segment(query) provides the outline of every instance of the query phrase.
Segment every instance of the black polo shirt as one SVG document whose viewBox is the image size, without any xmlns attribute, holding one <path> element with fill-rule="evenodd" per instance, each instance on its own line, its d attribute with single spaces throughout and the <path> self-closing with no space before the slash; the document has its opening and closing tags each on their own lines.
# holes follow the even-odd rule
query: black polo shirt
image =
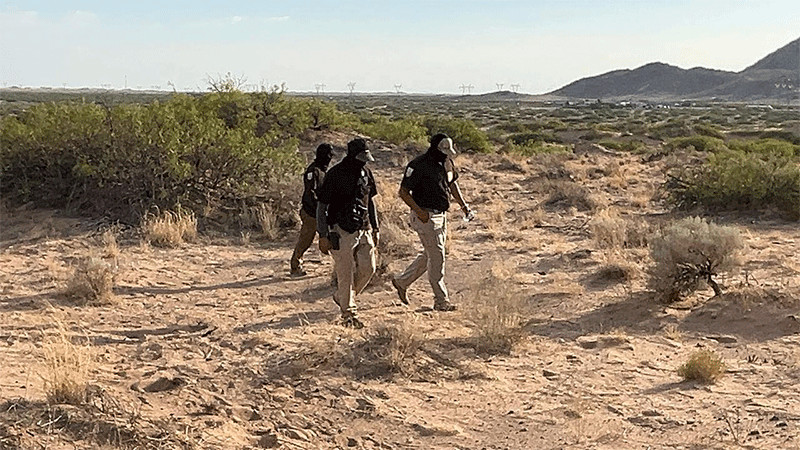
<svg viewBox="0 0 800 450">
<path fill-rule="evenodd" d="M 436 150 L 430 150 L 411 161 L 406 167 L 401 186 L 409 190 L 413 199 L 421 208 L 442 211 L 448 211 L 450 204 L 450 184 L 458 180 L 458 174 L 453 159 Z"/>
<path fill-rule="evenodd" d="M 369 229 L 368 207 L 372 197 L 377 195 L 376 183 L 370 169 L 352 158 L 346 157 L 338 164 L 332 167 L 327 173 L 321 186 L 317 192 L 317 197 L 320 202 L 328 204 L 327 221 L 329 225 L 339 224 L 351 219 L 362 222 L 361 229 Z"/>
<path fill-rule="evenodd" d="M 302 210 L 304 211 L 312 217 L 316 217 L 317 202 L 317 190 L 322 184 L 325 174 L 325 169 L 318 163 L 314 160 L 307 168 L 303 175 L 304 189 L 302 200 Z"/>
</svg>

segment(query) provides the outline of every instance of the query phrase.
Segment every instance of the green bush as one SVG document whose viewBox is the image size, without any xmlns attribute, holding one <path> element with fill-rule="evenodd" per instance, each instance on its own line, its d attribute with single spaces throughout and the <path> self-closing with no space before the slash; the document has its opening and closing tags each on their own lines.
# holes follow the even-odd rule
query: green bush
<svg viewBox="0 0 800 450">
<path fill-rule="evenodd" d="M 146 105 L 119 105 L 109 108 L 94 104 L 74 103 L 55 103 L 35 105 L 20 115 L 4 117 L 0 123 L 0 193 L 13 201 L 37 203 L 125 220 L 134 220 L 153 208 L 172 209 L 180 205 L 200 214 L 211 205 L 238 205 L 260 196 L 274 182 L 301 169 L 303 161 L 297 151 L 297 136 L 316 123 L 306 102 L 291 100 L 279 93 L 244 94 L 240 92 L 218 92 L 196 97 L 177 95 L 164 102 L 156 102 Z M 316 121 L 317 125 L 327 121 L 322 114 Z"/>
<path fill-rule="evenodd" d="M 721 139 L 713 137 L 699 135 L 675 138 L 668 141 L 667 148 L 671 150 L 678 149 L 686 149 L 692 146 L 696 151 L 707 152 L 714 152 L 722 150 L 725 148 L 725 143 Z"/>
<path fill-rule="evenodd" d="M 429 135 L 440 133 L 444 133 L 451 137 L 460 151 L 484 153 L 489 153 L 493 150 L 490 144 L 486 133 L 479 129 L 475 123 L 468 119 L 464 119 L 448 117 L 427 117 L 423 120 L 423 124 L 427 130 Z"/>
<path fill-rule="evenodd" d="M 564 153 L 568 153 L 572 152 L 572 148 L 567 145 L 548 143 L 541 141 L 529 141 L 521 144 L 517 144 L 512 141 L 505 144 L 502 148 L 502 152 L 512 154 L 528 157 L 541 154 Z"/>
<path fill-rule="evenodd" d="M 756 210 L 766 207 L 777 207 L 793 219 L 800 219 L 800 171 L 795 157 L 783 148 L 767 149 L 762 148 L 758 151 L 726 150 L 711 154 L 707 162 L 700 167 L 687 169 L 676 173 L 668 184 L 672 201 L 679 207 L 701 206 L 712 209 L 735 210 Z"/>
<path fill-rule="evenodd" d="M 412 117 L 398 120 L 390 120 L 384 117 L 379 117 L 371 121 L 366 121 L 356 126 L 359 132 L 376 139 L 382 140 L 396 145 L 400 145 L 406 143 L 415 143 L 424 144 L 427 140 L 427 130 L 422 124 L 422 120 L 416 117 Z"/>
<path fill-rule="evenodd" d="M 724 134 L 712 125 L 706 124 L 701 123 L 694 126 L 693 128 L 696 133 L 700 135 L 707 136 L 719 139 L 724 139 Z"/>
<path fill-rule="evenodd" d="M 691 136 L 694 133 L 685 120 L 678 118 L 672 118 L 663 123 L 652 125 L 649 129 L 650 134 L 655 138 L 662 139 Z"/>
<path fill-rule="evenodd" d="M 726 145 L 731 149 L 749 153 L 753 153 L 765 155 L 777 155 L 784 158 L 790 158 L 800 153 L 800 145 L 793 144 L 784 140 L 775 139 L 746 140 L 739 140 L 731 141 Z"/>
<path fill-rule="evenodd" d="M 552 133 L 541 131 L 534 132 L 528 132 L 516 133 L 509 136 L 508 139 L 515 144 L 522 145 L 535 142 L 562 143 L 562 139 Z"/>
</svg>

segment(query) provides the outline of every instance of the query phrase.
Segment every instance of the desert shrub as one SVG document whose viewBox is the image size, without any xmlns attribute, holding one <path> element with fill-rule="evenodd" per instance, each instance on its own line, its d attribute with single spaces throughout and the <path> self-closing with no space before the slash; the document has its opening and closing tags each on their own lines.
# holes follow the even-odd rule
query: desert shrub
<svg viewBox="0 0 800 450">
<path fill-rule="evenodd" d="M 425 117 L 423 123 L 428 132 L 429 136 L 438 133 L 444 133 L 451 137 L 460 151 L 469 152 L 488 153 L 493 150 L 489 142 L 487 135 L 471 120 L 451 117 Z"/>
<path fill-rule="evenodd" d="M 771 139 L 745 140 L 734 140 L 727 143 L 727 146 L 732 150 L 741 151 L 747 153 L 753 153 L 761 155 L 777 156 L 784 158 L 790 158 L 800 153 L 800 146 L 784 140 L 769 138 Z"/>
<path fill-rule="evenodd" d="M 796 220 L 800 217 L 800 171 L 795 159 L 787 148 L 779 148 L 774 151 L 763 149 L 756 151 L 726 150 L 710 155 L 705 164 L 675 171 L 666 186 L 670 194 L 670 200 L 678 207 L 702 206 L 710 209 L 733 210 L 755 210 L 767 207 L 775 207 L 784 212 L 789 217 Z"/>
<path fill-rule="evenodd" d="M 475 346 L 479 352 L 491 354 L 509 354 L 513 349 L 524 337 L 522 327 L 528 312 L 526 301 L 521 291 L 515 287 L 512 278 L 513 270 L 500 263 L 495 263 L 488 275 L 479 279 L 473 286 L 470 293 L 474 300 L 468 310 L 468 316 L 473 325 Z"/>
<path fill-rule="evenodd" d="M 724 134 L 718 129 L 712 125 L 700 123 L 701 124 L 696 124 L 692 129 L 699 135 L 710 137 L 718 139 L 724 139 Z"/>
<path fill-rule="evenodd" d="M 59 327 L 55 335 L 46 336 L 42 344 L 43 368 L 40 375 L 44 383 L 44 389 L 48 402 L 55 404 L 69 404 L 78 405 L 83 403 L 86 399 L 91 373 L 94 367 L 94 359 L 90 346 L 77 344 L 72 341 L 63 327 Z"/>
<path fill-rule="evenodd" d="M 374 378 L 382 378 L 391 377 L 397 374 L 411 375 L 415 368 L 414 359 L 422 343 L 422 338 L 417 326 L 409 321 L 402 321 L 397 323 L 380 323 L 365 333 L 364 340 L 353 348 L 352 356 L 354 360 L 351 365 L 355 370 L 357 377 Z"/>
<path fill-rule="evenodd" d="M 786 141 L 791 143 L 797 146 L 800 145 L 800 135 L 791 131 L 787 130 L 768 130 L 760 133 L 760 137 L 763 139 L 776 139 Z"/>
<path fill-rule="evenodd" d="M 548 197 L 545 199 L 544 204 L 551 207 L 574 207 L 581 211 L 594 210 L 598 205 L 597 201 L 584 186 L 571 180 L 551 180 L 546 183 L 545 188 L 549 193 Z"/>
<path fill-rule="evenodd" d="M 594 239 L 600 247 L 609 248 L 629 248 L 642 247 L 646 246 L 652 230 L 648 223 L 641 219 L 638 220 L 622 217 L 617 208 L 607 208 L 598 212 L 589 223 L 590 231 Z"/>
<path fill-rule="evenodd" d="M 678 368 L 678 374 L 688 381 L 697 381 L 703 383 L 713 383 L 719 379 L 725 372 L 725 366 L 722 360 L 717 354 L 710 350 L 700 350 L 691 354 L 687 362 L 682 365 Z"/>
<path fill-rule="evenodd" d="M 522 145 L 534 142 L 562 143 L 562 139 L 550 132 L 542 131 L 529 131 L 527 132 L 515 133 L 508 136 L 509 141 L 518 145 Z"/>
<path fill-rule="evenodd" d="M 537 121 L 527 122 L 521 122 L 517 120 L 512 120 L 510 121 L 505 121 L 499 124 L 494 128 L 501 130 L 508 133 L 517 133 L 530 132 L 542 130 L 546 125 Z"/>
<path fill-rule="evenodd" d="M 422 122 L 420 118 L 414 117 L 405 118 L 397 120 L 390 120 L 383 117 L 379 117 L 371 121 L 366 121 L 356 127 L 358 131 L 373 138 L 399 145 L 407 143 L 425 143 L 428 138 L 426 128 L 422 126 Z"/>
<path fill-rule="evenodd" d="M 644 142 L 637 140 L 625 140 L 627 141 L 613 140 L 606 139 L 601 141 L 597 143 L 604 147 L 619 151 L 634 152 L 638 152 L 642 150 L 645 146 Z"/>
<path fill-rule="evenodd" d="M 714 289 L 716 296 L 722 293 L 721 289 L 713 278 L 718 274 L 734 270 L 740 263 L 740 256 L 744 248 L 744 242 L 736 229 L 711 223 L 702 218 L 690 217 L 674 223 L 652 239 L 650 243 L 651 254 L 654 264 L 650 272 L 650 287 L 658 293 L 664 302 L 673 302 L 698 289 L 702 283 L 706 283 Z"/>
<path fill-rule="evenodd" d="M 684 119 L 680 118 L 670 118 L 665 122 L 653 125 L 649 127 L 649 132 L 652 137 L 659 139 L 663 139 L 690 136 L 694 133 Z"/>
<path fill-rule="evenodd" d="M 115 298 L 113 293 L 114 277 L 114 271 L 110 264 L 98 258 L 90 257 L 83 260 L 76 265 L 64 291 L 64 295 L 71 300 L 80 305 L 100 305 L 109 304 L 113 302 Z"/>
<path fill-rule="evenodd" d="M 698 135 L 692 136 L 675 138 L 668 141 L 667 148 L 671 150 L 680 149 L 686 149 L 691 147 L 698 151 L 705 152 L 715 152 L 725 150 L 725 143 L 721 139 L 713 137 Z"/>
<path fill-rule="evenodd" d="M 528 157 L 542 154 L 561 153 L 571 153 L 572 149 L 569 145 L 555 144 L 539 141 L 531 141 L 521 144 L 517 144 L 513 142 L 508 142 L 500 149 L 504 153 Z"/>
<path fill-rule="evenodd" d="M 197 220 L 193 212 L 183 210 L 178 210 L 177 212 L 167 211 L 157 215 L 153 214 L 146 216 L 142 225 L 146 241 L 154 246 L 173 248 L 178 247 L 185 242 L 190 242 L 197 238 Z"/>
<path fill-rule="evenodd" d="M 81 103 L 56 103 L 35 105 L 18 115 L 3 117 L 0 123 L 0 194 L 15 202 L 29 201 L 127 220 L 134 220 L 155 207 L 164 210 L 173 209 L 179 204 L 199 214 L 210 204 L 234 204 L 261 194 L 273 183 L 302 169 L 303 161 L 297 151 L 298 139 L 307 129 L 333 127 L 337 119 L 330 106 L 287 97 L 279 92 L 248 94 L 237 92 L 217 92 L 199 96 L 176 95 L 165 101 L 141 105 L 120 104 L 113 107 Z"/>
<path fill-rule="evenodd" d="M 609 132 L 603 130 L 602 125 L 599 126 L 591 129 L 581 136 L 580 135 L 580 139 L 593 141 L 597 141 L 612 138 L 613 134 Z"/>
</svg>

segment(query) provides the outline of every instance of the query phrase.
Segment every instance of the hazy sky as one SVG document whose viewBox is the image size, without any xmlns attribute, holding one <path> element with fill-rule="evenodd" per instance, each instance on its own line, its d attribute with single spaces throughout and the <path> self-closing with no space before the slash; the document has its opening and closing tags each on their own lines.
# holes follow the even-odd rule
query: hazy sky
<svg viewBox="0 0 800 450">
<path fill-rule="evenodd" d="M 243 75 L 253 84 L 285 82 L 290 91 L 313 91 L 316 83 L 324 83 L 327 91 L 347 91 L 347 82 L 356 82 L 356 91 L 391 91 L 399 83 L 406 92 L 457 93 L 461 84 L 473 84 L 475 93 L 497 90 L 496 83 L 519 84 L 521 92 L 544 93 L 582 77 L 659 61 L 687 68 L 699 66 L 738 71 L 800 36 L 800 0 L 554 0 L 544 1 L 500 0 L 347 0 L 343 1 L 263 0 L 183 0 L 141 1 L 103 0 L 0 0 L 0 85 L 94 87 L 105 85 L 130 88 L 175 85 L 179 90 L 205 88 L 205 77 L 230 72 Z"/>
</svg>

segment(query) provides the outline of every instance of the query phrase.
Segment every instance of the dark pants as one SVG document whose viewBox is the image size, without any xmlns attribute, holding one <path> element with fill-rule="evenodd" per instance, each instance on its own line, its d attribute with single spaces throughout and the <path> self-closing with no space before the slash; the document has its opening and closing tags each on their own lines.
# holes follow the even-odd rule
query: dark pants
<svg viewBox="0 0 800 450">
<path fill-rule="evenodd" d="M 301 220 L 301 228 L 294 252 L 291 259 L 291 270 L 294 271 L 298 270 L 302 265 L 302 258 L 304 254 L 310 247 L 313 243 L 317 231 L 316 228 L 316 219 L 310 215 L 304 210 L 301 210 L 300 214 Z"/>
</svg>

